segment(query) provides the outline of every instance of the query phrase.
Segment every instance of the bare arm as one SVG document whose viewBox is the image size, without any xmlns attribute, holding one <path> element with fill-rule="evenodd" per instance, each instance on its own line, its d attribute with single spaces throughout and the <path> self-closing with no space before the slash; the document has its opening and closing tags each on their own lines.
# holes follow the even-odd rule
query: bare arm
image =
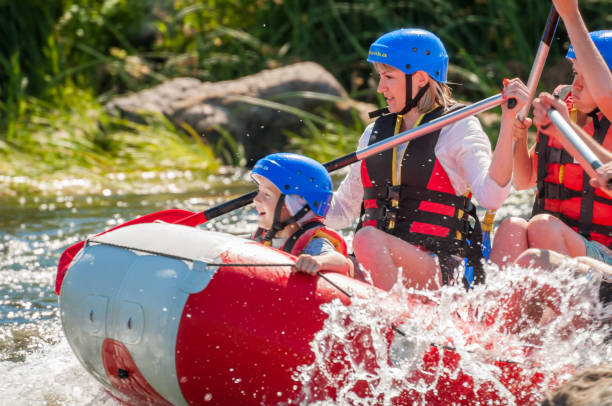
<svg viewBox="0 0 612 406">
<path fill-rule="evenodd" d="M 591 186 L 600 188 L 612 199 L 612 189 L 608 188 L 608 184 L 612 179 L 612 161 L 608 162 L 608 163 L 597 169 L 596 174 L 597 176 L 590 179 Z"/>
<path fill-rule="evenodd" d="M 537 176 L 537 172 L 533 157 L 535 146 L 528 150 L 527 141 L 527 131 L 532 122 L 531 118 L 527 118 L 521 123 L 518 118 L 514 121 L 513 136 L 516 142 L 516 147 L 513 158 L 513 170 L 514 176 L 513 181 L 515 189 L 520 190 L 528 189 L 532 187 L 536 184 Z"/>
<path fill-rule="evenodd" d="M 579 60 L 584 71 L 584 77 L 588 88 L 595 102 L 603 114 L 607 117 L 612 117 L 612 74 L 604 59 L 591 39 L 587 28 L 580 14 L 577 0 L 553 0 L 554 5 L 564 22 L 576 56 L 577 60 Z"/>
<path fill-rule="evenodd" d="M 580 155 L 574 147 L 560 132 L 552 123 L 548 117 L 548 110 L 552 108 L 556 109 L 572 127 L 576 133 L 592 151 L 596 155 L 598 159 L 605 163 L 612 161 L 612 151 L 608 150 L 596 141 L 579 126 L 571 121 L 565 103 L 549 94 L 544 92 L 539 95 L 534 101 L 534 119 L 537 125 L 546 127 L 546 133 L 551 136 L 555 137 L 571 155 L 580 161 Z"/>
<path fill-rule="evenodd" d="M 570 120 L 570 124 L 577 134 L 593 152 L 602 163 L 608 163 L 612 161 L 612 151 L 608 150 L 600 144 L 592 137 L 588 134 L 579 126 Z M 563 144 L 565 148 L 569 151 L 568 147 Z"/>
<path fill-rule="evenodd" d="M 303 254 L 299 256 L 294 268 L 300 272 L 306 273 L 312 275 L 316 275 L 316 273 L 323 270 L 341 273 L 345 275 L 351 276 L 354 274 L 353 263 L 348 258 L 341 254 L 334 251 L 335 252 L 330 252 L 319 255 L 314 255 Z"/>
<path fill-rule="evenodd" d="M 502 118 L 499 137 L 492 159 L 491 165 L 489 169 L 489 175 L 498 185 L 502 186 L 507 184 L 511 176 L 514 168 L 514 183 L 516 187 L 517 175 L 521 185 L 526 184 L 525 179 L 531 179 L 531 162 L 528 155 L 526 147 L 526 137 L 527 129 L 531 123 L 531 119 L 526 118 L 524 123 L 519 122 L 516 117 L 518 113 L 528 100 L 529 93 L 527 87 L 517 78 L 509 80 L 504 78 L 504 88 L 502 93 L 505 99 L 515 98 L 518 104 L 512 109 L 509 109 L 506 102 L 502 106 Z M 513 140 L 517 141 L 517 149 L 513 157 L 512 148 Z"/>
</svg>

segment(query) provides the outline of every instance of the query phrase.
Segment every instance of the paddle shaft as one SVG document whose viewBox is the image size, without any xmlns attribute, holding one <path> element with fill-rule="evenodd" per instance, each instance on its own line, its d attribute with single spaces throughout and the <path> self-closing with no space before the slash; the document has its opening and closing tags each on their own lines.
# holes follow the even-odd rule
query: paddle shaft
<svg viewBox="0 0 612 406">
<path fill-rule="evenodd" d="M 556 109 L 550 109 L 548 115 L 553 123 L 558 128 L 569 143 L 573 146 L 580 157 L 579 161 L 585 170 L 591 177 L 595 176 L 595 171 L 603 165 L 603 164 L 586 144 L 578 135 L 571 126 Z M 612 179 L 607 181 L 607 188 L 612 190 Z"/>
<path fill-rule="evenodd" d="M 528 103 L 526 103 L 518 114 L 518 118 L 522 123 L 529 112 L 531 103 L 534 98 L 538 83 L 541 76 L 550 47 L 553 38 L 559 21 L 559 15 L 554 6 L 552 6 L 548 18 L 532 67 L 528 80 L 527 86 L 529 93 Z"/>
<path fill-rule="evenodd" d="M 330 172 L 343 168 L 356 162 L 378 154 L 383 151 L 394 147 L 442 128 L 466 117 L 471 116 L 490 109 L 500 105 L 504 102 L 501 94 L 497 94 L 468 106 L 461 108 L 415 128 L 400 133 L 392 137 L 380 141 L 360 150 L 348 154 L 331 161 L 324 164 L 325 168 Z M 219 205 L 180 220 L 175 224 L 182 224 L 197 225 L 247 205 L 251 203 L 258 192 L 254 191 Z M 510 104 L 514 99 L 511 99 L 507 102 Z"/>
</svg>

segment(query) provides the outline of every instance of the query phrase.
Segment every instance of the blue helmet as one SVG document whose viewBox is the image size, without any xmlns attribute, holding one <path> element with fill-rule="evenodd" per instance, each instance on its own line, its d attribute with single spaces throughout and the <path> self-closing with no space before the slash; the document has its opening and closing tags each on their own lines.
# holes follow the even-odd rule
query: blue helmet
<svg viewBox="0 0 612 406">
<path fill-rule="evenodd" d="M 605 61 L 608 67 L 608 68 L 612 70 L 612 30 L 601 30 L 599 31 L 594 31 L 589 34 L 592 40 Z M 572 45 L 571 44 L 566 55 L 566 58 L 571 59 L 576 59 L 575 53 Z"/>
<path fill-rule="evenodd" d="M 298 195 L 306 201 L 314 213 L 320 216 L 326 216 L 333 193 L 332 181 L 328 172 L 322 164 L 308 157 L 291 153 L 275 153 L 267 156 L 257 161 L 251 173 L 253 175 L 259 175 L 269 180 L 285 195 Z"/>
<path fill-rule="evenodd" d="M 447 79 L 448 63 L 449 58 L 444 46 L 440 39 L 432 33 L 422 29 L 411 28 L 396 30 L 385 34 L 378 38 L 370 47 L 367 61 L 372 63 L 377 62 L 389 65 L 402 71 L 406 74 L 411 74 L 420 70 L 424 71 L 436 81 L 446 83 Z"/>
</svg>

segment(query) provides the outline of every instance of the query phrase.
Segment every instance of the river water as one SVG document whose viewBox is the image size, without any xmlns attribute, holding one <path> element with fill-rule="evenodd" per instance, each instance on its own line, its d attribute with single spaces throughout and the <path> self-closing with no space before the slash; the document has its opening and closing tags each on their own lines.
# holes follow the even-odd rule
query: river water
<svg viewBox="0 0 612 406">
<path fill-rule="evenodd" d="M 250 190 L 252 186 L 240 183 L 234 187 L 227 185 L 202 192 L 177 194 L 101 195 L 3 198 L 0 202 L 0 248 L 2 255 L 0 262 L 0 392 L 0 404 L 23 405 L 112 405 L 116 404 L 84 369 L 73 354 L 63 334 L 54 287 L 57 262 L 64 249 L 88 236 L 143 214 L 175 207 L 198 211 L 228 199 L 229 194 L 239 194 Z M 579 369 L 605 362 L 612 362 L 612 351 L 602 343 L 602 333 L 599 327 L 585 329 L 581 334 L 560 340 L 563 324 L 545 331 L 544 339 L 557 346 L 556 358 L 546 357 L 543 352 L 539 356 L 552 370 L 559 367 L 558 356 L 577 364 Z M 254 210 L 248 207 L 209 222 L 201 227 L 237 234 L 249 233 L 255 228 L 256 216 Z M 529 195 L 513 194 L 498 214 L 498 219 L 511 215 L 527 215 Z M 358 308 L 332 306 L 325 310 L 331 314 L 350 311 L 357 322 L 356 314 L 363 314 L 364 321 L 373 316 L 361 302 Z M 337 326 L 328 326 L 316 337 L 313 349 L 329 338 L 332 331 L 337 335 Z M 316 364 L 302 371 L 300 379 L 307 379 L 312 370 L 324 366 Z M 485 304 L 494 302 L 484 290 L 478 300 Z M 493 276 L 493 283 L 505 284 L 518 282 Z M 397 374 L 396 370 L 380 368 L 379 374 Z M 413 326 L 404 326 L 409 331 L 423 321 L 416 317 Z M 343 234 L 350 240 L 350 230 L 343 230 Z M 377 309 L 371 307 L 370 312 L 375 314 Z M 434 336 L 423 340 L 436 340 Z M 436 299 L 445 302 L 444 296 Z"/>
</svg>

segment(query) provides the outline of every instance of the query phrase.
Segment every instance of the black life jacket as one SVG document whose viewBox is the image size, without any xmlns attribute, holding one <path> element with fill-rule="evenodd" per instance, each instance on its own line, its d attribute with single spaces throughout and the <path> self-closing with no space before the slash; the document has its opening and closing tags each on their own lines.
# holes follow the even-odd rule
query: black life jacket
<svg viewBox="0 0 612 406">
<path fill-rule="evenodd" d="M 483 256 L 481 248 L 482 232 L 475 208 L 468 196 L 457 196 L 446 172 L 438 161 L 434 151 L 440 134 L 440 129 L 409 142 L 402 157 L 400 185 L 393 186 L 393 150 L 387 150 L 362 161 L 361 175 L 364 188 L 364 200 L 362 204 L 362 214 L 358 228 L 370 225 L 438 255 L 442 271 L 443 283 L 448 284 L 453 278 L 453 268 L 457 265 L 457 261 L 451 260 L 451 255 L 468 258 L 468 264 L 474 267 L 474 283 L 481 283 L 485 280 L 481 260 Z M 371 144 L 393 136 L 395 132 L 397 114 L 389 114 L 379 117 L 375 122 L 369 142 Z M 441 116 L 444 108 L 438 107 L 424 116 L 420 124 L 428 122 Z M 469 219 L 470 215 L 475 220 L 475 227 L 471 226 Z M 393 206 L 393 201 L 397 201 L 397 207 Z M 455 105 L 452 110 L 462 107 Z"/>
</svg>

